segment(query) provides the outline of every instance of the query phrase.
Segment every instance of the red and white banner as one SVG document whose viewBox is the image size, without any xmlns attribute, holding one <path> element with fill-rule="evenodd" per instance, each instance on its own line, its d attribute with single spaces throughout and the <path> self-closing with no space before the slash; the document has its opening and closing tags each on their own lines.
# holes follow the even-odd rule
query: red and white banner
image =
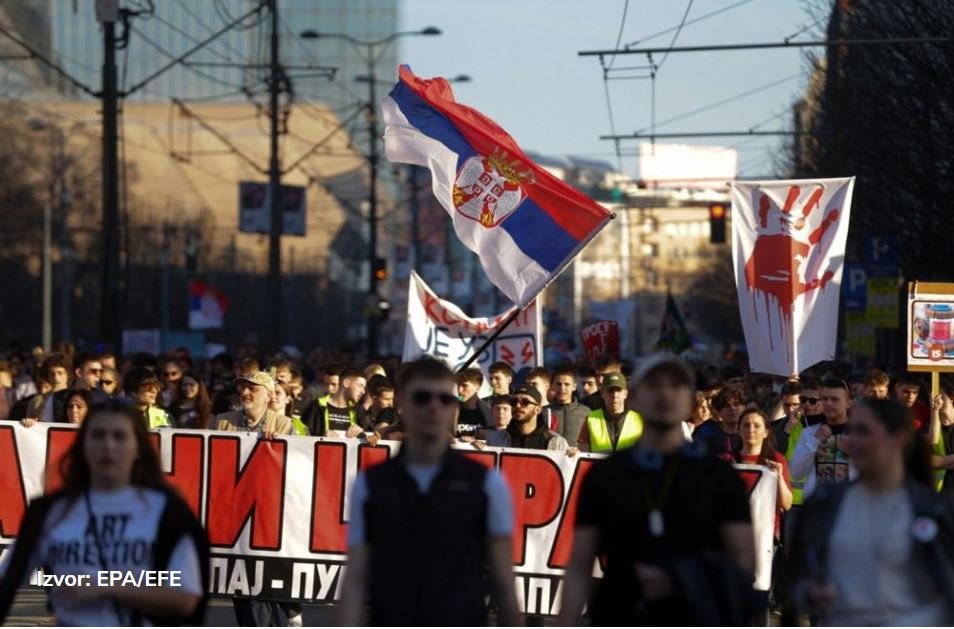
<svg viewBox="0 0 954 629">
<path fill-rule="evenodd" d="M 410 361 L 426 354 L 444 360 L 453 369 L 458 369 L 513 311 L 512 309 L 493 317 L 470 317 L 452 302 L 440 299 L 413 270 L 409 280 L 408 312 L 402 361 Z M 489 366 L 495 362 L 501 361 L 510 365 L 520 380 L 520 374 L 542 364 L 541 343 L 541 314 L 539 301 L 534 300 L 494 341 L 477 359 L 474 365 L 483 371 L 485 383 L 489 381 Z"/>
<path fill-rule="evenodd" d="M 390 441 L 373 448 L 353 440 L 285 436 L 269 442 L 248 434 L 163 429 L 153 435 L 168 479 L 207 527 L 212 547 L 211 586 L 213 593 L 298 601 L 311 604 L 332 603 L 338 597 L 346 554 L 346 534 L 351 484 L 358 470 L 385 460 L 401 446 Z M 561 453 L 513 449 L 476 451 L 468 446 L 468 457 L 500 469 L 511 488 L 515 503 L 514 564 L 521 608 L 532 615 L 558 614 L 563 572 L 570 555 L 574 517 L 581 481 L 599 455 L 580 455 L 570 458 Z M 75 429 L 68 425 L 38 424 L 26 429 L 14 422 L 0 422 L 0 527 L 0 545 L 7 546 L 16 536 L 28 499 L 61 486 L 56 463 L 75 438 Z M 770 577 L 776 479 L 766 468 L 743 466 L 743 473 L 760 474 L 751 498 L 759 553 L 757 588 L 767 589 Z"/>
<path fill-rule="evenodd" d="M 835 355 L 839 298 L 854 177 L 837 179 L 732 182 L 733 258 L 740 312 L 752 371 L 791 377 L 821 361 L 833 359 Z"/>
<path fill-rule="evenodd" d="M 620 357 L 619 324 L 615 321 L 598 321 L 582 328 L 580 334 L 586 358 L 590 365 L 594 366 L 597 360 L 604 356 Z"/>
</svg>

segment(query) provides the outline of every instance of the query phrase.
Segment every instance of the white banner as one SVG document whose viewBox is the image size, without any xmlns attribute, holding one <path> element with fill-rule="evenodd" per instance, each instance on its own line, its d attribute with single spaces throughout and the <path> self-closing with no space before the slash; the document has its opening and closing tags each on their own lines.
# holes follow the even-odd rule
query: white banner
<svg viewBox="0 0 954 629">
<path fill-rule="evenodd" d="M 756 372 L 785 376 L 795 375 L 821 361 L 834 359 L 835 353 L 840 288 L 854 177 L 838 179 L 732 182 L 733 259 L 739 304 L 751 369 Z"/>
<path fill-rule="evenodd" d="M 331 603 L 338 598 L 345 557 L 350 488 L 357 471 L 394 455 L 401 444 L 386 441 L 373 448 L 353 440 L 285 436 L 268 442 L 250 434 L 164 429 L 153 434 L 168 481 L 176 488 L 207 528 L 211 543 L 211 591 L 220 595 L 252 596 L 314 604 Z M 581 454 L 571 458 L 560 452 L 490 448 L 480 452 L 467 445 L 468 457 L 501 470 L 513 493 L 515 518 L 513 558 L 521 610 L 534 615 L 556 615 L 559 611 L 563 570 L 568 562 L 572 545 L 575 506 L 583 477 L 600 455 Z M 27 429 L 14 422 L 0 422 L 0 496 L 0 548 L 8 546 L 17 534 L 28 499 L 61 486 L 57 462 L 75 438 L 73 426 L 41 423 Z M 756 466 L 738 466 L 749 482 L 758 553 L 757 588 L 767 589 L 770 580 L 776 473 Z"/>
<path fill-rule="evenodd" d="M 404 348 L 402 360 L 409 361 L 424 355 L 430 355 L 443 360 L 455 370 L 470 358 L 476 350 L 513 311 L 512 309 L 495 317 L 477 318 L 469 317 L 455 304 L 439 298 L 413 270 L 409 282 L 408 310 Z M 502 361 L 510 365 L 520 381 L 520 374 L 542 364 L 540 331 L 542 327 L 539 301 L 535 300 L 511 323 L 477 359 L 474 365 L 483 371 L 485 382 L 489 381 L 488 369 L 493 362 Z"/>
</svg>

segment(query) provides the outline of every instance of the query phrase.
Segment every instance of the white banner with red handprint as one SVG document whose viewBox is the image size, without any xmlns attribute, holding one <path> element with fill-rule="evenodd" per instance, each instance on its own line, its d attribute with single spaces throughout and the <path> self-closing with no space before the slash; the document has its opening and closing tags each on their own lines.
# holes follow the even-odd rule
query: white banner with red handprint
<svg viewBox="0 0 954 629">
<path fill-rule="evenodd" d="M 405 339 L 402 360 L 409 361 L 424 355 L 430 355 L 445 361 L 456 371 L 512 313 L 512 309 L 492 317 L 470 317 L 452 302 L 440 299 L 413 270 L 409 282 L 408 310 Z M 534 300 L 476 359 L 474 366 L 480 368 L 484 375 L 485 383 L 489 383 L 489 367 L 498 360 L 511 365 L 519 383 L 533 367 L 543 365 L 540 350 L 541 311 L 538 299 Z"/>
<path fill-rule="evenodd" d="M 815 364 L 835 357 L 839 299 L 854 177 L 834 179 L 732 182 L 733 258 L 741 320 L 743 324 L 751 369 L 756 372 L 785 376 L 795 375 Z"/>
</svg>

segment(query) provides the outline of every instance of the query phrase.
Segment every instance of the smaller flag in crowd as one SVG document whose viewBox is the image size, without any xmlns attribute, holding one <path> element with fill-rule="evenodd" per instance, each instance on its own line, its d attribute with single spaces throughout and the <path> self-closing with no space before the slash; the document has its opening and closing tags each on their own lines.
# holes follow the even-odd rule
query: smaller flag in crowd
<svg viewBox="0 0 954 629">
<path fill-rule="evenodd" d="M 222 328 L 224 317 L 228 309 L 229 303 L 227 296 L 222 292 L 208 284 L 199 280 L 191 280 L 190 285 L 189 318 L 189 328 L 194 330 Z"/>
<path fill-rule="evenodd" d="M 408 66 L 401 66 L 399 82 L 381 104 L 385 125 L 385 149 L 389 161 L 414 164 L 431 169 L 434 194 L 451 216 L 458 238 L 478 255 L 489 280 L 521 308 L 527 306 L 542 289 L 555 278 L 613 217 L 609 211 L 531 161 L 508 133 L 478 111 L 455 101 L 450 85 L 444 78 L 422 79 L 414 75 Z"/>
<path fill-rule="evenodd" d="M 656 345 L 656 350 L 667 350 L 678 354 L 691 348 L 691 340 L 685 322 L 670 291 L 667 295 L 666 304 L 660 328 L 660 335 Z"/>
</svg>

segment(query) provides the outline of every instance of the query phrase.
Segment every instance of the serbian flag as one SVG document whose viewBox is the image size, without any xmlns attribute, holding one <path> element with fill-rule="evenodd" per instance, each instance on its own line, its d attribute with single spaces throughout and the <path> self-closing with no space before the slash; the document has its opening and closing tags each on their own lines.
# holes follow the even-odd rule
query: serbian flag
<svg viewBox="0 0 954 629">
<path fill-rule="evenodd" d="M 400 68 L 399 81 L 381 105 L 385 124 L 385 149 L 388 160 L 428 167 L 432 174 L 432 191 L 452 218 L 458 238 L 479 257 L 489 280 L 520 307 L 526 307 L 543 288 L 554 279 L 613 217 L 609 211 L 532 162 L 504 130 L 477 110 L 456 102 L 449 84 L 444 78 L 420 79 L 405 65 Z"/>
<path fill-rule="evenodd" d="M 190 280 L 190 291 L 189 324 L 190 329 L 210 329 L 223 327 L 224 316 L 228 309 L 228 299 L 225 294 L 204 282 L 197 280 Z"/>
</svg>

